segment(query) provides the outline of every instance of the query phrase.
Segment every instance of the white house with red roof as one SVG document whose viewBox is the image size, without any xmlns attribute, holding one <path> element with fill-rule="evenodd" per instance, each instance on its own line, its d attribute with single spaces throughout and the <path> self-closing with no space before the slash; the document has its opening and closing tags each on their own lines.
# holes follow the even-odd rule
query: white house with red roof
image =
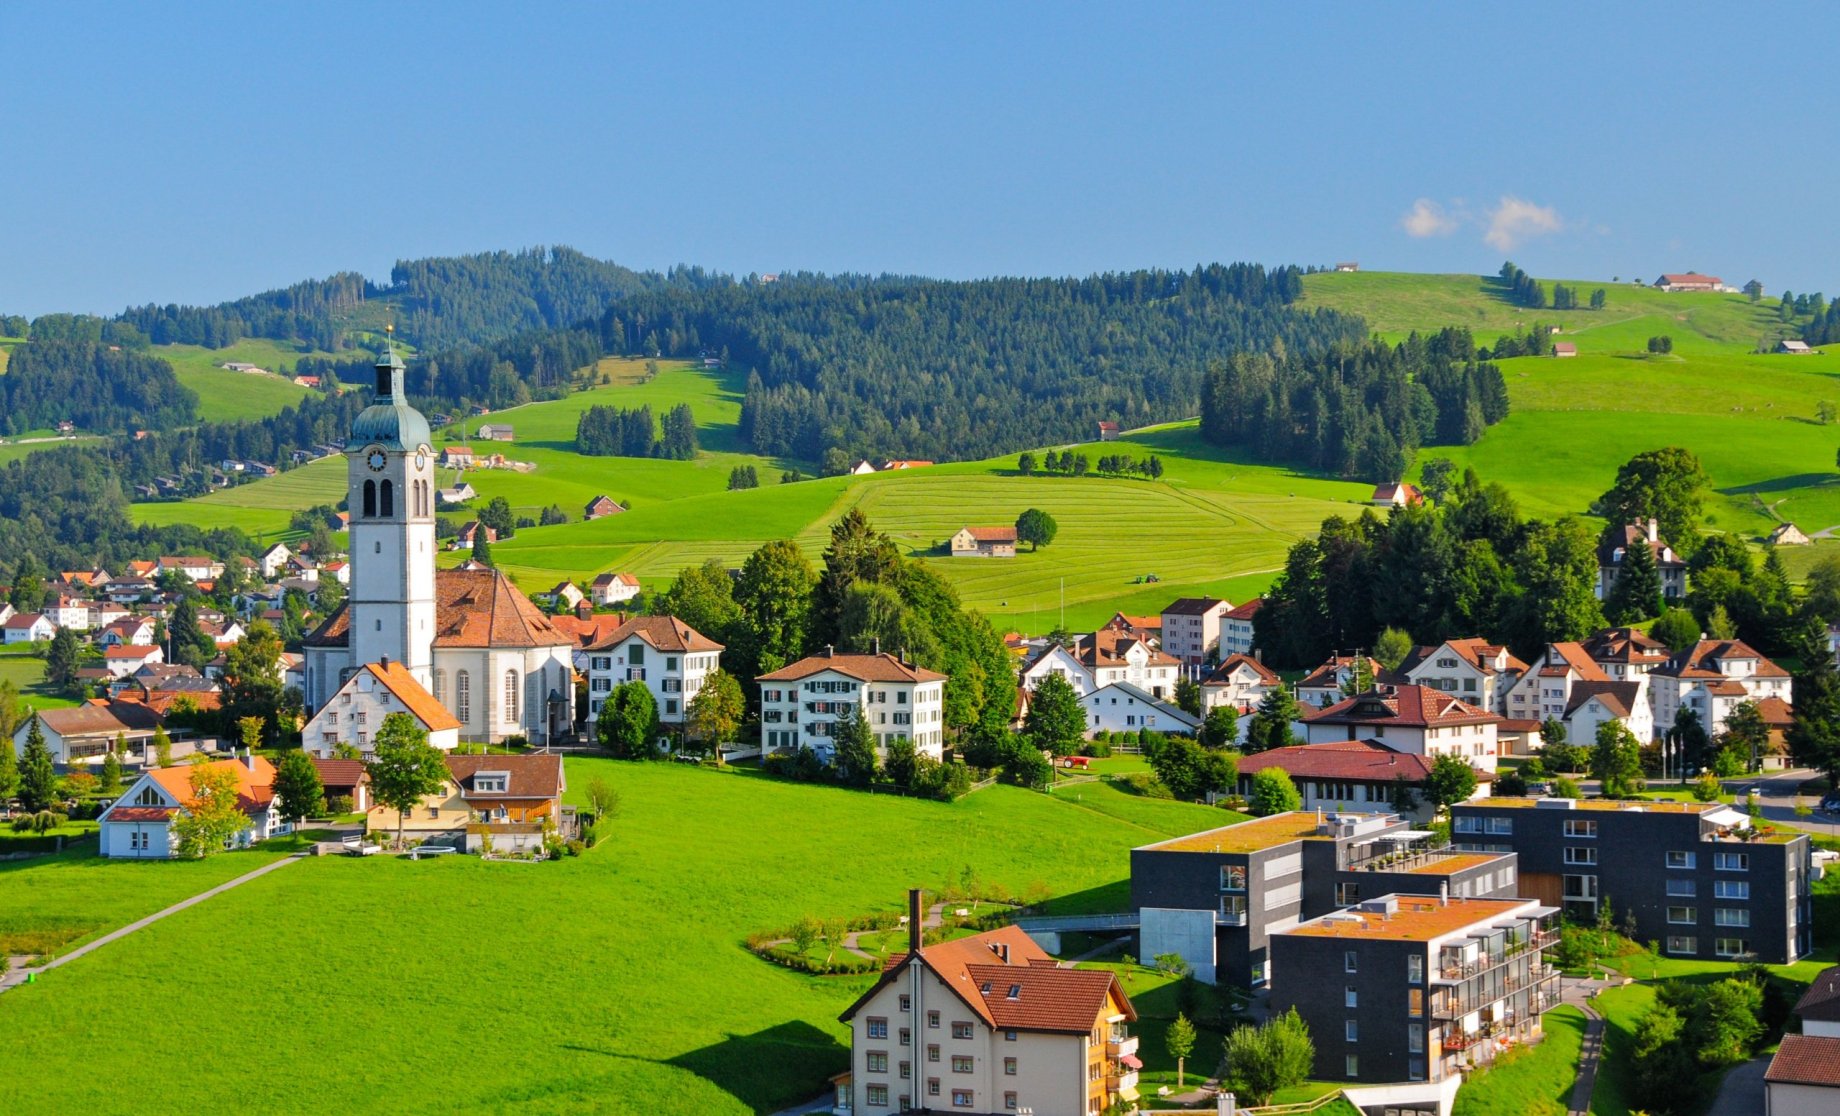
<svg viewBox="0 0 1840 1116">
<path fill-rule="evenodd" d="M 1256 705 L 1275 689 L 1283 685 L 1281 676 L 1258 660 L 1244 654 L 1234 654 L 1221 663 L 1201 683 L 1203 712 L 1225 704 L 1243 712 Z"/>
<path fill-rule="evenodd" d="M 408 713 L 427 734 L 430 745 L 450 753 L 458 744 L 462 723 L 415 679 L 404 665 L 386 660 L 361 667 L 311 717 L 302 733 L 302 747 L 312 756 L 327 760 L 339 744 L 351 745 L 368 758 L 375 751 L 375 735 L 389 714 Z"/>
<path fill-rule="evenodd" d="M 652 694 L 662 726 L 680 729 L 686 721 L 689 702 L 701 689 L 708 675 L 719 668 L 723 646 L 672 616 L 634 616 L 588 647 L 588 723 L 597 724 L 600 708 L 618 684 L 633 681 L 642 682 Z"/>
<path fill-rule="evenodd" d="M 1086 713 L 1086 735 L 1089 739 L 1101 732 L 1140 732 L 1144 730 L 1167 733 L 1194 734 L 1200 726 L 1200 720 L 1170 702 L 1161 699 L 1128 682 L 1114 682 L 1082 696 L 1079 702 Z"/>
<path fill-rule="evenodd" d="M 1643 676 L 1667 662 L 1673 653 L 1661 642 L 1636 629 L 1623 627 L 1604 629 L 1583 640 L 1581 646 L 1590 659 L 1612 680 L 1628 680 Z"/>
<path fill-rule="evenodd" d="M 1307 710 L 1293 729 L 1308 744 L 1371 738 L 1399 751 L 1427 756 L 1456 755 L 1468 760 L 1475 768 L 1492 774 L 1496 770 L 1498 714 L 1437 689 L 1416 685 L 1383 685 L 1319 710 Z"/>
<path fill-rule="evenodd" d="M 153 640 L 156 625 L 150 618 L 131 616 L 105 625 L 97 639 L 97 643 L 104 648 L 128 644 L 150 644 Z"/>
<path fill-rule="evenodd" d="M 1724 731 L 1727 717 L 1740 704 L 1772 697 L 1791 702 L 1791 679 L 1788 672 L 1740 640 L 1700 640 L 1692 648 L 1675 655 L 1647 675 L 1655 727 L 1665 731 L 1673 726 L 1677 712 L 1684 707 L 1696 713 L 1706 731 L 1715 737 Z"/>
<path fill-rule="evenodd" d="M 1451 639 L 1434 647 L 1419 647 L 1402 662 L 1398 671 L 1411 684 L 1428 686 L 1458 695 L 1467 702 L 1505 714 L 1509 687 L 1528 670 L 1527 664 L 1508 652 L 1507 648 L 1476 638 Z"/>
<path fill-rule="evenodd" d="M 265 757 L 246 755 L 238 758 L 154 769 L 143 774 L 99 819 L 100 835 L 98 850 L 102 856 L 147 859 L 168 859 L 176 856 L 179 840 L 172 826 L 194 800 L 190 775 L 199 770 L 230 771 L 236 778 L 239 809 L 249 818 L 249 826 L 231 838 L 226 847 L 246 847 L 253 842 L 291 832 L 292 824 L 282 817 L 274 792 L 275 768 Z"/>
<path fill-rule="evenodd" d="M 1586 682 L 1610 682 L 1610 677 L 1590 656 L 1581 643 L 1569 641 L 1550 643 L 1537 663 L 1525 671 L 1508 686 L 1503 707 L 1498 710 L 1510 719 L 1542 721 L 1551 718 L 1564 718 L 1574 686 Z"/>
<path fill-rule="evenodd" d="M 146 665 L 164 662 L 164 652 L 158 645 L 146 644 L 119 644 L 104 647 L 104 665 L 112 679 L 124 678 L 134 674 Z"/>
<path fill-rule="evenodd" d="M 910 894 L 907 951 L 892 955 L 875 984 L 838 1017 L 851 1028 L 851 1069 L 838 1076 L 834 1112 L 878 1116 L 902 1112 L 1032 1113 L 1086 1116 L 1137 1100 L 1138 1040 L 1127 1029 L 1138 1017 L 1116 975 L 1111 970 L 1063 968 L 1022 930 L 1013 926 L 923 946 L 921 900 Z"/>
<path fill-rule="evenodd" d="M 1371 656 L 1358 656 L 1334 654 L 1321 665 L 1313 670 L 1297 683 L 1296 696 L 1298 702 L 1307 707 L 1326 708 L 1344 699 L 1356 683 L 1357 665 L 1363 661 L 1367 677 L 1378 684 L 1404 681 Z"/>
<path fill-rule="evenodd" d="M 1403 507 L 1416 505 L 1422 503 L 1424 498 L 1418 489 L 1410 483 L 1401 481 L 1385 483 L 1376 486 L 1370 500 L 1371 505 L 1383 507 Z"/>
<path fill-rule="evenodd" d="M 1653 285 L 1655 289 L 1672 293 L 1691 291 L 1720 291 L 1725 289 L 1723 282 L 1719 277 L 1690 272 L 1688 273 L 1669 273 L 1661 275 Z"/>
<path fill-rule="evenodd" d="M 612 607 L 634 599 L 640 594 L 642 587 L 638 576 L 627 572 L 607 572 L 599 575 L 591 582 L 589 595 L 595 607 Z"/>
<path fill-rule="evenodd" d="M 0 624 L 0 632 L 5 644 L 11 644 L 48 641 L 56 635 L 56 626 L 47 615 L 37 612 L 16 613 Z"/>
<path fill-rule="evenodd" d="M 1375 740 L 1346 740 L 1276 748 L 1243 757 L 1238 765 L 1239 792 L 1243 795 L 1251 793 L 1253 775 L 1272 767 L 1287 772 L 1301 795 L 1303 810 L 1375 812 L 1396 811 L 1402 785 L 1413 793 L 1418 807 L 1401 815 L 1415 821 L 1429 821 L 1436 810 L 1423 793 L 1434 762 L 1430 756 L 1394 748 Z M 1487 795 L 1486 776 L 1478 781 L 1478 796 Z"/>
<path fill-rule="evenodd" d="M 1005 526 L 963 527 L 953 535 L 950 541 L 950 556 L 957 558 L 1012 558 L 1016 557 L 1017 533 L 1014 525 Z"/>
<path fill-rule="evenodd" d="M 910 663 L 889 653 L 861 654 L 839 653 L 828 647 L 824 652 L 803 658 L 783 668 L 759 676 L 762 746 L 768 752 L 792 752 L 809 747 L 828 764 L 834 757 L 833 735 L 838 721 L 852 714 L 868 721 L 879 752 L 896 739 L 906 737 L 919 753 L 939 760 L 943 753 L 943 695 L 948 676 Z"/>
</svg>

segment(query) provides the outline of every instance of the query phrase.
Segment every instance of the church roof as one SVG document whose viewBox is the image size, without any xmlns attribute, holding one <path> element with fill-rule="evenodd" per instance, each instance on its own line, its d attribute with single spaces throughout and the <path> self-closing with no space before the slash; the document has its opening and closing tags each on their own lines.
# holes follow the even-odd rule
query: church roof
<svg viewBox="0 0 1840 1116">
<path fill-rule="evenodd" d="M 518 647 L 573 646 L 576 640 L 561 631 L 499 571 L 492 569 L 467 570 L 445 569 L 436 571 L 436 630 L 434 647 Z M 314 648 L 348 646 L 349 604 L 342 604 L 303 643 Z"/>
</svg>

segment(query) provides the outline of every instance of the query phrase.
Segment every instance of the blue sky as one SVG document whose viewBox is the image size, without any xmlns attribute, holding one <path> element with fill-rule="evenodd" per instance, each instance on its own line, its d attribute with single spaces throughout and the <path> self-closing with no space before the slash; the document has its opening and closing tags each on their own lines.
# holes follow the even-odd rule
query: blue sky
<svg viewBox="0 0 1840 1116">
<path fill-rule="evenodd" d="M 1056 5 L 989 3 L 911 5 L 504 5 L 5 5 L 0 20 L 0 312 L 115 311 L 132 302 L 213 302 L 348 268 L 382 279 L 395 259 L 557 243 L 642 268 L 688 262 L 736 272 L 794 269 L 914 272 L 948 277 L 1072 273 L 1246 259 L 1271 263 L 1358 260 L 1369 269 L 1493 272 L 1507 255 L 1538 276 L 1608 279 L 1692 268 L 1794 290 L 1840 290 L 1840 225 L 1827 212 L 1837 172 L 1827 55 L 1840 27 L 1837 9 L 1692 5 Z"/>
</svg>

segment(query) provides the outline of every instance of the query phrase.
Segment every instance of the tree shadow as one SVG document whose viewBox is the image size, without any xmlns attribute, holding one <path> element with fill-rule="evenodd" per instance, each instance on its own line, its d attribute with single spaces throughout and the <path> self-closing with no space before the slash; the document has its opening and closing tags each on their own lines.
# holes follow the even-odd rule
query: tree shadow
<svg viewBox="0 0 1840 1116">
<path fill-rule="evenodd" d="M 1823 487 L 1840 483 L 1840 474 L 1822 472 L 1796 474 L 1771 479 L 1748 485 L 1717 489 L 1722 495 L 1738 495 L 1761 494 L 1815 487 Z"/>
<path fill-rule="evenodd" d="M 788 1102 L 785 1092 L 788 1081 L 808 1081 L 809 1087 L 799 1091 L 802 1097 L 820 1093 L 829 1077 L 849 1067 L 849 1049 L 836 1038 L 803 1021 L 789 1021 L 746 1035 L 731 1034 L 721 1041 L 677 1056 L 663 1062 L 704 1078 L 758 1112 L 769 1111 Z"/>
<path fill-rule="evenodd" d="M 1131 901 L 1130 880 L 1126 878 L 1085 890 L 1054 897 L 1035 905 L 1037 911 L 1044 915 L 1061 915 L 1129 912 L 1133 909 Z"/>
</svg>

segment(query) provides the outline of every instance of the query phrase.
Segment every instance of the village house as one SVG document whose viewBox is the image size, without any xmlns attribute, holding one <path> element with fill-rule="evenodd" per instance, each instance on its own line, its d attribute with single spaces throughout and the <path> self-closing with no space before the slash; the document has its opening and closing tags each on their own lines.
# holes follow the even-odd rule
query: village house
<svg viewBox="0 0 1840 1116">
<path fill-rule="evenodd" d="M 1203 712 L 1225 705 L 1244 712 L 1259 704 L 1270 692 L 1283 685 L 1281 677 L 1257 659 L 1243 654 L 1235 654 L 1228 657 L 1201 682 Z"/>
<path fill-rule="evenodd" d="M 590 584 L 590 599 L 596 608 L 612 607 L 634 599 L 640 594 L 642 587 L 637 575 L 625 572 L 607 572 L 597 576 Z"/>
<path fill-rule="evenodd" d="M 1514 682 L 1528 671 L 1527 664 L 1510 654 L 1505 647 L 1475 638 L 1449 640 L 1434 647 L 1417 647 L 1401 664 L 1398 671 L 1410 684 L 1428 686 L 1461 696 L 1466 702 L 1506 714 L 1508 693 Z"/>
<path fill-rule="evenodd" d="M 461 470 L 469 468 L 474 464 L 474 453 L 468 446 L 450 446 L 443 449 L 441 463 L 443 467 Z"/>
<path fill-rule="evenodd" d="M 1308 743 L 1336 742 L 1351 739 L 1374 739 L 1396 750 L 1428 756 L 1455 755 L 1463 758 L 1480 771 L 1493 774 L 1497 764 L 1497 726 L 1503 718 L 1487 709 L 1470 704 L 1440 690 L 1416 685 L 1383 685 L 1315 712 L 1306 708 L 1294 731 Z"/>
<path fill-rule="evenodd" d="M 881 467 L 881 471 L 895 471 L 933 466 L 935 462 L 931 460 L 919 459 L 889 459 Z"/>
<path fill-rule="evenodd" d="M 1658 538 L 1658 520 L 1651 518 L 1644 523 L 1625 525 L 1618 536 L 1601 543 L 1598 549 L 1599 575 L 1594 593 L 1599 600 L 1607 599 L 1620 574 L 1623 561 L 1630 547 L 1646 544 L 1653 555 L 1660 578 L 1663 598 L 1671 604 L 1685 597 L 1687 589 L 1687 569 L 1685 561 L 1665 542 Z"/>
<path fill-rule="evenodd" d="M 440 488 L 436 490 L 437 505 L 448 507 L 459 506 L 477 498 L 477 492 L 469 482 L 462 480 L 450 486 Z"/>
<path fill-rule="evenodd" d="M 1557 341 L 1552 343 L 1551 352 L 1552 358 L 1575 358 L 1577 354 L 1576 344 L 1572 342 Z"/>
<path fill-rule="evenodd" d="M 950 541 L 950 554 L 956 558 L 1012 558 L 1016 557 L 1017 529 L 1013 526 L 964 527 L 954 534 Z"/>
<path fill-rule="evenodd" d="M 538 601 L 547 607 L 554 608 L 558 607 L 571 611 L 588 599 L 586 594 L 571 581 L 565 580 L 538 596 Z"/>
<path fill-rule="evenodd" d="M 1296 700 L 1306 707 L 1326 708 L 1342 700 L 1353 692 L 1357 683 L 1357 663 L 1364 670 L 1366 679 L 1375 684 L 1404 682 L 1404 678 L 1389 670 L 1370 656 L 1348 656 L 1335 654 L 1297 683 Z"/>
<path fill-rule="evenodd" d="M 1301 809 L 1333 812 L 1390 810 L 1414 822 L 1430 822 L 1437 810 L 1426 794 L 1426 784 L 1433 764 L 1428 757 L 1391 748 L 1375 740 L 1352 740 L 1275 748 L 1245 756 L 1239 761 L 1237 791 L 1242 797 L 1251 794 L 1255 774 L 1274 767 L 1287 773 L 1301 795 Z M 1477 794 L 1487 794 L 1486 783 L 1479 779 Z M 1409 794 L 1412 808 L 1402 809 Z"/>
<path fill-rule="evenodd" d="M 1180 663 L 1154 646 L 1148 639 L 1119 629 L 1106 628 L 1077 639 L 1072 649 L 1051 645 L 1023 670 L 1022 685 L 1033 691 L 1049 673 L 1061 674 L 1081 697 L 1118 681 L 1133 684 L 1159 699 L 1172 698 L 1180 671 Z"/>
<path fill-rule="evenodd" d="M 1161 700 L 1129 682 L 1113 682 L 1082 696 L 1079 701 L 1086 714 L 1086 736 L 1089 740 L 1101 732 L 1134 733 L 1145 731 L 1193 735 L 1201 725 L 1199 719 L 1167 701 Z"/>
<path fill-rule="evenodd" d="M 1792 522 L 1784 522 L 1773 529 L 1766 538 L 1766 544 L 1773 546 L 1791 546 L 1810 545 L 1812 540 Z"/>
<path fill-rule="evenodd" d="M 1538 662 L 1509 685 L 1504 706 L 1498 710 L 1508 718 L 1539 721 L 1562 718 L 1569 704 L 1573 687 L 1583 682 L 1610 682 L 1610 677 L 1590 657 L 1580 642 L 1556 642 L 1549 645 Z"/>
<path fill-rule="evenodd" d="M 1800 1033 L 1786 1033 L 1765 1074 L 1765 1112 L 1772 1116 L 1826 1116 L 1840 1109 L 1840 966 L 1824 969 L 1806 989 L 1793 1009 L 1801 1022 Z"/>
<path fill-rule="evenodd" d="M 1417 505 L 1423 503 L 1424 498 L 1418 489 L 1409 483 L 1401 481 L 1381 484 L 1376 486 L 1370 499 L 1372 505 L 1382 507 L 1403 507 Z"/>
<path fill-rule="evenodd" d="M 1775 352 L 1779 354 L 1794 355 L 1809 355 L 1815 352 L 1805 341 L 1794 339 L 1783 339 L 1778 342 Z"/>
<path fill-rule="evenodd" d="M 191 774 L 201 770 L 232 773 L 236 780 L 238 804 L 250 824 L 226 841 L 226 848 L 246 847 L 254 842 L 292 832 L 292 825 L 281 813 L 274 792 L 275 768 L 265 757 L 245 755 L 241 757 L 145 771 L 99 818 L 99 854 L 106 857 L 168 859 L 177 855 L 179 839 L 173 825 L 193 800 Z"/>
<path fill-rule="evenodd" d="M 511 424 L 495 423 L 481 424 L 476 435 L 483 440 L 507 442 L 513 441 L 515 436 L 514 428 Z"/>
<path fill-rule="evenodd" d="M 0 625 L 0 632 L 4 637 L 5 645 L 47 641 L 55 636 L 56 628 L 51 619 L 42 612 L 17 613 Z"/>
<path fill-rule="evenodd" d="M 1662 274 L 1653 285 L 1655 289 L 1671 293 L 1690 291 L 1717 291 L 1723 289 L 1723 281 L 1718 277 L 1689 272 L 1690 273 Z"/>
<path fill-rule="evenodd" d="M 1625 725 L 1638 741 L 1645 744 L 1658 737 L 1646 688 L 1646 679 L 1633 681 L 1590 681 L 1578 683 L 1573 687 L 1562 718 L 1569 739 L 1587 747 L 1595 740 L 1598 729 L 1606 722 L 1616 721 Z"/>
<path fill-rule="evenodd" d="M 1019 1112 L 1091 1116 L 1137 1100 L 1138 1041 L 1127 1029 L 1138 1017 L 1116 975 L 1110 971 L 1062 968 L 1024 932 L 1012 926 L 932 945 L 922 945 L 922 906 L 918 891 L 910 894 L 907 951 L 892 955 L 875 984 L 839 1016 L 851 1030 L 851 1069 L 836 1080 L 836 1104 L 854 1116 L 877 1116 L 908 1111 Z"/>
<path fill-rule="evenodd" d="M 877 471 L 873 463 L 865 459 L 860 459 L 849 468 L 849 475 L 866 475 L 871 474 Z"/>
<path fill-rule="evenodd" d="M 473 520 L 463 526 L 451 545 L 452 550 L 470 550 L 474 548 L 475 542 L 482 531 L 488 544 L 498 541 L 498 531 L 483 524 L 478 520 Z"/>
<path fill-rule="evenodd" d="M 661 726 L 675 730 L 681 729 L 687 720 L 688 706 L 711 672 L 719 669 L 723 646 L 672 616 L 636 616 L 624 622 L 589 649 L 589 668 L 586 672 L 589 704 L 587 718 L 590 726 L 598 722 L 600 709 L 617 685 L 627 682 L 643 682 L 652 695 Z"/>
<path fill-rule="evenodd" d="M 162 725 L 162 717 L 148 705 L 136 702 L 93 700 L 72 707 L 39 711 L 16 729 L 12 741 L 16 755 L 22 756 L 33 720 L 37 723 L 54 763 L 65 766 L 100 763 L 109 751 L 114 750 L 118 739 L 124 739 L 130 752 L 147 744 Z"/>
<path fill-rule="evenodd" d="M 263 579 L 273 579 L 278 577 L 293 553 L 285 544 L 275 543 L 262 553 L 258 564 Z"/>
<path fill-rule="evenodd" d="M 59 593 L 54 598 L 44 613 L 56 629 L 68 628 L 74 631 L 87 631 L 91 627 L 92 609 L 89 601 L 82 597 Z"/>
<path fill-rule="evenodd" d="M 602 494 L 596 496 L 586 504 L 583 514 L 583 521 L 590 521 L 621 513 L 625 509 L 609 496 Z"/>
<path fill-rule="evenodd" d="M 119 644 L 104 648 L 104 664 L 112 678 L 126 678 L 147 665 L 164 662 L 164 652 L 158 645 L 136 644 Z"/>
<path fill-rule="evenodd" d="M 1208 597 L 1180 598 L 1165 607 L 1161 615 L 1160 643 L 1163 652 L 1178 659 L 1195 674 L 1214 656 L 1219 656 L 1222 621 L 1232 607 L 1229 601 Z"/>
<path fill-rule="evenodd" d="M 98 646 L 106 648 L 126 644 L 150 644 L 153 640 L 155 626 L 151 618 L 132 616 L 107 624 L 100 632 L 96 639 Z"/>
<path fill-rule="evenodd" d="M 1791 701 L 1791 680 L 1788 672 L 1740 640 L 1701 640 L 1689 649 L 1675 655 L 1647 675 L 1655 727 L 1670 729 L 1679 710 L 1685 708 L 1697 714 L 1705 731 L 1715 737 L 1724 732 L 1727 716 L 1740 704 L 1772 697 Z"/>
<path fill-rule="evenodd" d="M 1118 423 L 1107 420 L 1100 420 L 1097 425 L 1098 440 L 1102 442 L 1116 441 L 1120 434 L 1120 428 Z"/>
<path fill-rule="evenodd" d="M 1671 659 L 1671 653 L 1665 645 L 1635 628 L 1606 628 L 1585 639 L 1581 646 L 1590 659 L 1612 680 L 1630 680 L 1647 674 Z"/>
<path fill-rule="evenodd" d="M 387 660 L 363 665 L 313 714 L 302 732 L 302 748 L 319 758 L 330 758 L 337 744 L 350 744 L 368 759 L 375 751 L 374 737 L 388 714 L 407 713 L 428 735 L 429 744 L 446 752 L 458 746 L 462 723 L 425 689 L 403 665 Z"/>
<path fill-rule="evenodd" d="M 585 603 L 577 606 L 573 613 L 560 613 L 551 617 L 551 623 L 558 631 L 573 641 L 571 657 L 573 668 L 584 680 L 590 668 L 591 660 L 590 648 L 602 642 L 621 626 L 626 617 L 617 613 L 593 613 Z M 577 713 L 585 717 L 586 710 L 578 708 Z"/>
<path fill-rule="evenodd" d="M 892 654 L 840 654 L 827 647 L 824 651 L 758 677 L 762 744 L 767 752 L 793 752 L 810 747 L 822 762 L 833 763 L 835 724 L 846 716 L 859 716 L 869 724 L 879 753 L 896 738 L 907 738 L 918 753 L 939 760 L 943 754 L 943 698 L 946 675 L 913 665 Z"/>
<path fill-rule="evenodd" d="M 309 756 L 320 780 L 324 796 L 329 803 L 336 798 L 350 799 L 351 812 L 367 812 L 372 804 L 368 769 L 362 760 L 326 758 Z"/>
<path fill-rule="evenodd" d="M 156 565 L 156 576 L 176 571 L 182 573 L 195 582 L 213 579 L 222 575 L 224 568 L 223 564 L 208 557 L 194 556 L 166 556 L 158 559 Z"/>
<path fill-rule="evenodd" d="M 1120 611 L 1113 614 L 1104 627 L 1129 633 L 1151 641 L 1160 648 L 1163 619 L 1161 615 L 1129 615 Z"/>
<path fill-rule="evenodd" d="M 1256 615 L 1263 603 L 1263 598 L 1256 598 L 1226 612 L 1222 620 L 1220 640 L 1220 652 L 1223 658 L 1235 655 L 1250 655 L 1253 650 L 1254 624 Z"/>
</svg>

